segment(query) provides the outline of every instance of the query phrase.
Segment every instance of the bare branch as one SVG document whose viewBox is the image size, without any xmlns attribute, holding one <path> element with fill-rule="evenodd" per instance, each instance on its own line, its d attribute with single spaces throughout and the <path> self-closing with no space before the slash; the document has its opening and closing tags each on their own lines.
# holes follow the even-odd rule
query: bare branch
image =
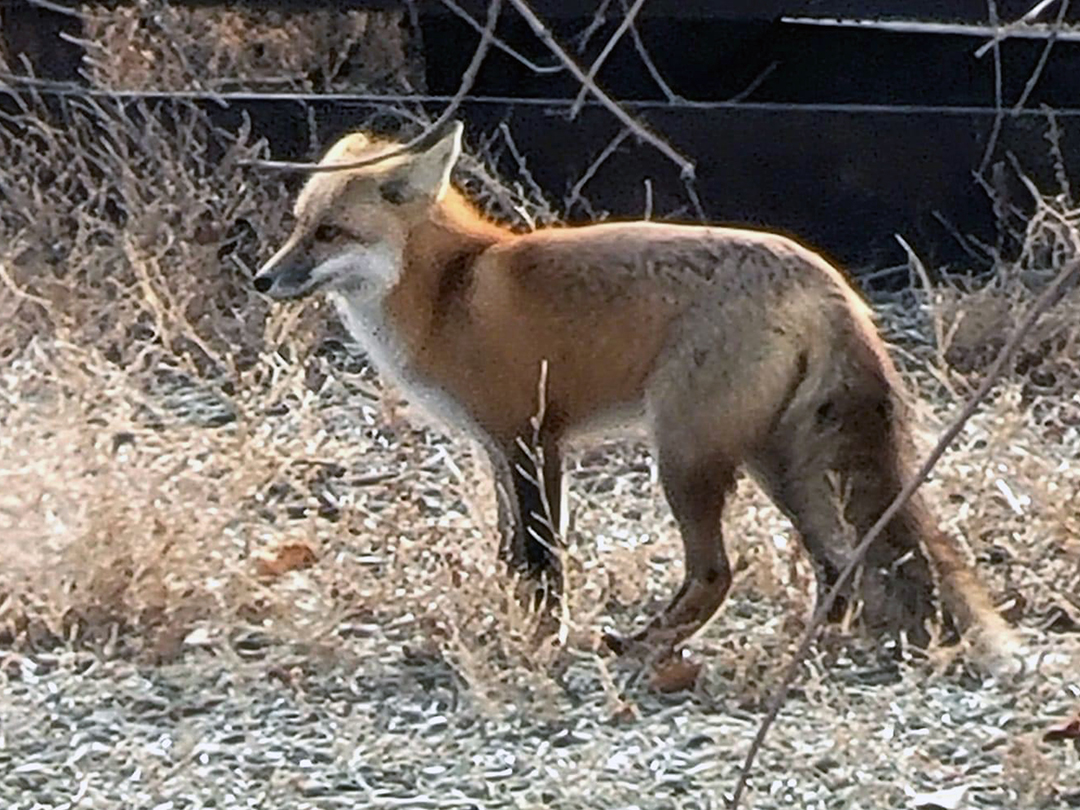
<svg viewBox="0 0 1080 810">
<path fill-rule="evenodd" d="M 1003 123 L 1002 78 L 1002 67 L 1000 43 L 1000 38 L 996 35 L 991 43 L 994 57 L 995 105 L 996 114 L 983 157 L 976 173 L 980 175 L 984 172 L 992 157 Z M 995 0 L 987 0 L 988 10 L 991 26 L 997 29 L 999 22 Z"/>
<path fill-rule="evenodd" d="M 681 175 L 684 180 L 692 180 L 695 173 L 694 163 L 682 155 L 669 144 L 628 113 L 614 100 L 596 85 L 556 41 L 551 33 L 533 11 L 525 0 L 511 0 L 512 4 L 525 19 L 538 37 L 563 63 L 567 68 L 596 98 L 600 103 L 617 117 L 638 139 L 646 142 L 653 146 L 679 166 Z"/>
<path fill-rule="evenodd" d="M 868 549 L 896 514 L 927 479 L 934 467 L 994 387 L 1016 350 L 1043 313 L 1057 301 L 1062 290 L 1080 273 L 1080 260 L 1074 259 L 1067 263 L 1031 307 L 992 363 L 978 389 L 940 437 L 932 451 L 909 482 L 905 485 L 882 515 L 868 531 L 853 552 L 850 560 L 814 614 L 784 675 L 747 754 L 729 805 L 729 810 L 738 808 L 757 754 L 784 704 L 791 686 L 816 634 L 838 597 L 840 592 L 864 557 Z"/>
<path fill-rule="evenodd" d="M 636 25 L 631 24 L 630 29 L 631 35 L 636 49 L 649 74 L 665 96 L 668 102 L 676 102 L 684 100 L 681 96 L 674 92 L 662 76 L 649 54 Z M 628 8 L 626 0 L 620 0 L 624 13 L 628 13 Z"/>
<path fill-rule="evenodd" d="M 340 171 L 360 168 L 384 161 L 389 158 L 407 153 L 439 131 L 452 119 L 474 83 L 476 76 L 492 42 L 493 34 L 501 8 L 502 0 L 491 0 L 488 8 L 487 19 L 478 45 L 469 64 L 463 74 L 458 90 L 440 115 L 416 137 L 396 148 L 375 157 L 354 161 L 324 165 L 306 162 L 272 161 L 250 161 L 246 164 L 281 171 L 302 171 L 312 173 L 331 171 Z"/>
<path fill-rule="evenodd" d="M 581 193 L 585 186 L 592 178 L 601 166 L 617 149 L 630 133 L 629 129 L 621 129 L 617 135 L 610 141 L 573 186 L 565 202 L 565 212 L 569 212 L 575 203 L 581 200 Z"/>
<path fill-rule="evenodd" d="M 1064 19 L 1069 7 L 1070 0 L 1061 0 L 1061 4 L 1053 27 L 1041 53 L 1038 61 L 1027 81 L 1023 90 L 1012 110 L 1015 113 L 1023 109 L 1041 76 L 1057 38 L 1062 29 Z"/>
<path fill-rule="evenodd" d="M 633 4 L 626 13 L 622 21 L 603 48 L 590 67 L 586 78 L 592 82 L 605 61 L 626 32 L 634 24 L 634 19 L 646 0 L 634 0 Z M 572 121 L 578 115 L 588 93 L 588 85 L 583 83 L 571 107 L 569 117 Z"/>
<path fill-rule="evenodd" d="M 551 74 L 560 73 L 566 69 L 562 64 L 547 65 L 541 65 L 532 61 L 498 37 L 493 35 L 491 39 L 491 44 L 531 71 L 538 74 Z M 444 5 L 476 31 L 483 34 L 484 28 L 464 9 L 452 0 L 440 0 Z"/>
</svg>

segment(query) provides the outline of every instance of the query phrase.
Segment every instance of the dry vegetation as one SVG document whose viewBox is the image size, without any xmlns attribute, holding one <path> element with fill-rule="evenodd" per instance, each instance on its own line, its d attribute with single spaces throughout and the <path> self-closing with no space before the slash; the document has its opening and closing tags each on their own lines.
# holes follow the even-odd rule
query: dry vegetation
<svg viewBox="0 0 1080 810">
<path fill-rule="evenodd" d="M 584 666 L 614 740 L 648 736 L 665 715 L 634 672 L 597 653 L 604 624 L 627 626 L 657 607 L 678 580 L 679 544 L 642 447 L 604 447 L 574 457 L 569 558 L 571 635 L 565 649 L 537 637 L 535 620 L 520 609 L 495 557 L 493 502 L 486 470 L 468 444 L 415 426 L 361 358 L 349 350 L 319 304 L 271 309 L 248 289 L 249 274 L 284 232 L 290 192 L 283 181 L 240 165 L 263 150 L 247 132 L 216 131 L 194 107 L 71 100 L 60 128 L 40 100 L 31 100 L 0 136 L 0 675 L 13 678 L 31 657 L 79 650 L 145 667 L 196 666 L 207 652 L 228 663 L 265 649 L 289 650 L 295 669 L 276 673 L 285 688 L 329 661 L 360 673 L 422 661 L 446 669 L 482 714 L 496 716 L 522 705 L 539 717 L 565 712 Z M 988 408 L 974 420 L 927 487 L 948 529 L 968 538 L 983 571 L 1042 661 L 1044 680 L 1029 689 L 1023 733 L 996 743 L 997 778 L 1028 806 L 1051 806 L 1068 792 L 1075 754 L 1042 743 L 1030 703 L 1077 700 L 1066 691 L 1080 614 L 1080 295 L 1075 288 L 1047 318 Z M 921 417 L 928 436 L 968 392 L 992 349 L 1056 268 L 1080 255 L 1080 213 L 1065 187 L 1024 224 L 1022 252 L 969 290 L 958 280 L 920 296 L 909 293 L 881 308 L 910 381 L 927 398 Z M 726 612 L 695 647 L 708 663 L 691 698 L 711 718 L 722 708 L 742 724 L 768 693 L 812 605 L 812 580 L 779 513 L 745 480 L 729 513 L 727 532 L 739 574 Z M 337 88 L 341 66 L 290 63 L 299 33 L 284 35 L 276 17 L 256 27 L 268 40 L 258 56 L 238 11 L 213 16 L 144 4 L 90 20 L 87 33 L 100 44 L 131 41 L 113 63 L 90 63 L 93 75 L 106 87 L 148 87 L 158 81 L 155 25 L 183 26 L 208 52 L 178 41 L 189 86 L 232 75 L 260 87 L 275 80 L 266 65 L 283 66 L 294 87 Z M 865 687 L 825 673 L 825 662 L 876 671 L 858 641 L 832 629 L 807 667 L 801 699 L 823 710 L 806 723 L 828 739 L 834 759 L 858 761 L 877 722 Z M 940 649 L 914 668 L 925 701 L 969 677 L 952 650 Z M 361 14 L 334 35 L 379 38 Z M 881 783 L 864 794 L 904 802 L 902 785 Z M 623 784 L 597 807 L 642 800 Z M 318 37 L 330 23 L 318 18 L 303 36 Z M 766 779 L 758 796 L 786 794 Z M 245 48 L 219 46 L 228 35 L 244 40 Z"/>
<path fill-rule="evenodd" d="M 411 48 L 405 12 L 374 12 L 313 9 L 297 12 L 218 7 L 189 8 L 156 0 L 142 0 L 133 4 L 118 4 L 112 8 L 97 6 L 84 9 L 86 46 L 85 73 L 92 86 L 113 90 L 151 91 L 156 90 L 258 91 L 340 93 L 355 92 L 384 93 L 423 90 L 421 65 Z"/>
</svg>

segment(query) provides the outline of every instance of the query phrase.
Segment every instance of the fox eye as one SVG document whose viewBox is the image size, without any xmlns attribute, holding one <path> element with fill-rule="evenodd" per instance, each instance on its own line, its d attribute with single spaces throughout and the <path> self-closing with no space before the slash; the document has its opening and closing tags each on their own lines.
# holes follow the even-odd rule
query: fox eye
<svg viewBox="0 0 1080 810">
<path fill-rule="evenodd" d="M 314 237 L 316 241 L 323 242 L 328 242 L 336 240 L 344 234 L 343 229 L 334 225 L 325 223 L 318 226 L 314 232 Z"/>
<path fill-rule="evenodd" d="M 379 188 L 381 196 L 388 202 L 395 205 L 401 205 L 409 201 L 411 194 L 407 181 L 402 179 L 393 179 L 382 184 Z"/>
</svg>

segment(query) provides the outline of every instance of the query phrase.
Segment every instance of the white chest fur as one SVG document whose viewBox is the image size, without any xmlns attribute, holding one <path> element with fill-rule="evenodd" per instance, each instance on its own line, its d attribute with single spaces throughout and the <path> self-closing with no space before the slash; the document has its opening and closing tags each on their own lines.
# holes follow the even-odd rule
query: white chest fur
<svg viewBox="0 0 1080 810">
<path fill-rule="evenodd" d="M 334 291 L 331 295 L 343 324 L 367 355 L 381 376 L 401 390 L 411 404 L 419 406 L 425 414 L 440 426 L 466 430 L 479 438 L 477 426 L 464 405 L 453 398 L 433 379 L 418 373 L 408 347 L 392 319 L 387 317 L 383 296 L 352 296 L 348 292 Z"/>
<path fill-rule="evenodd" d="M 342 291 L 334 291 L 330 296 L 346 329 L 368 355 L 380 374 L 397 378 L 404 377 L 408 363 L 408 355 L 401 337 L 390 320 L 386 318 L 384 310 L 384 298 L 380 296 L 354 296 Z"/>
</svg>

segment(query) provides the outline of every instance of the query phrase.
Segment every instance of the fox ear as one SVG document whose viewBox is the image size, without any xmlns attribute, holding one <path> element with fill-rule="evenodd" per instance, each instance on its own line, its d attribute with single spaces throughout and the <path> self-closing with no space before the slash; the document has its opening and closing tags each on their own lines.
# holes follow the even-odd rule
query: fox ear
<svg viewBox="0 0 1080 810">
<path fill-rule="evenodd" d="M 362 132 L 355 132 L 347 135 L 338 140 L 327 152 L 320 163 L 325 164 L 337 162 L 347 162 L 362 156 L 370 147 L 371 143 L 367 135 Z"/>
<path fill-rule="evenodd" d="M 429 146 L 426 139 L 416 146 L 417 151 L 403 167 L 403 171 L 400 177 L 411 191 L 427 196 L 434 200 L 440 199 L 449 187 L 451 172 L 461 153 L 463 126 L 459 121 L 453 121 L 440 132 L 432 134 Z"/>
</svg>

